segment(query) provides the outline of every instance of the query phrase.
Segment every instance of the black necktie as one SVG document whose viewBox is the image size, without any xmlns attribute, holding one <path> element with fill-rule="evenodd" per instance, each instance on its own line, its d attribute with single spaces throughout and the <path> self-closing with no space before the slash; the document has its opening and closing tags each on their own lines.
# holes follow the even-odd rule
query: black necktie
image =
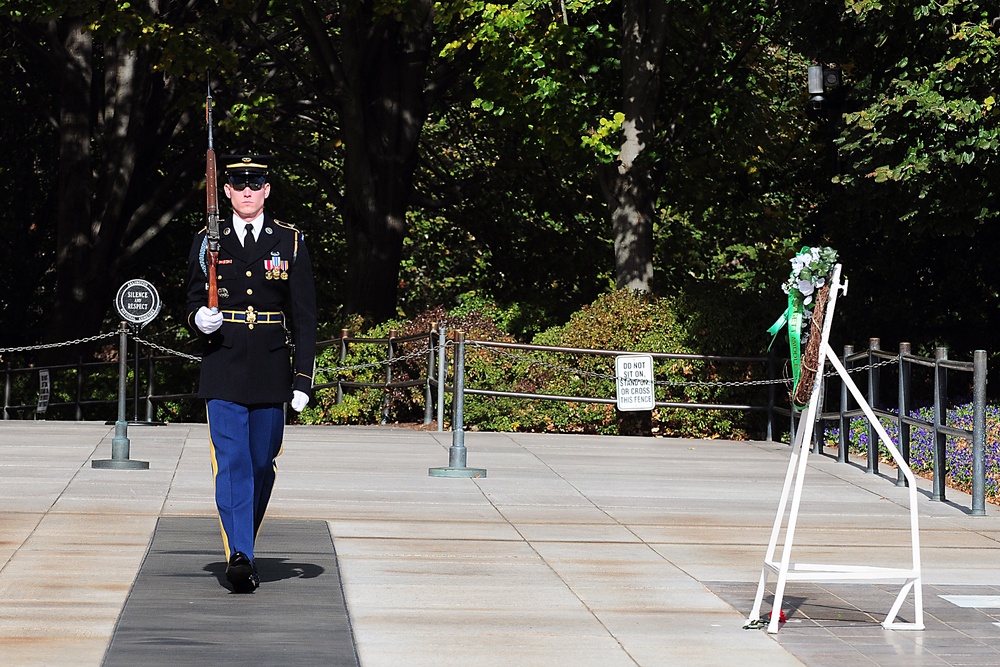
<svg viewBox="0 0 1000 667">
<path fill-rule="evenodd" d="M 252 223 L 247 223 L 245 229 L 244 243 L 245 253 L 246 257 L 251 257 L 255 249 L 256 242 L 254 236 Z"/>
</svg>

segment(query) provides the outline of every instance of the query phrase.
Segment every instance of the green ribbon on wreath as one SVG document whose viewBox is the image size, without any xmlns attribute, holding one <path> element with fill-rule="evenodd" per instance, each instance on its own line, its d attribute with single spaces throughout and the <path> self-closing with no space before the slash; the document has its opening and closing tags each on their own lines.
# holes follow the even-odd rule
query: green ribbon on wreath
<svg viewBox="0 0 1000 667">
<path fill-rule="evenodd" d="M 804 302 L 810 299 L 801 293 L 801 282 L 808 281 L 812 286 L 811 295 L 818 287 L 818 283 L 829 279 L 837 262 L 837 251 L 828 247 L 814 247 L 804 246 L 792 261 L 792 272 L 783 287 L 788 294 L 788 305 L 785 311 L 768 330 L 772 337 L 770 349 L 778 333 L 787 325 L 788 330 L 793 383 L 792 395 L 794 395 L 800 379 L 802 350 L 801 345 L 802 331 L 807 322 L 805 321 L 806 313 Z"/>
<path fill-rule="evenodd" d="M 801 372 L 801 344 L 802 324 L 804 313 L 801 301 L 795 298 L 793 294 L 788 294 L 788 307 L 767 331 L 772 337 L 771 343 L 768 348 L 769 350 L 779 332 L 787 325 L 788 329 L 791 363 L 793 379 L 793 392 L 798 383 Z"/>
</svg>

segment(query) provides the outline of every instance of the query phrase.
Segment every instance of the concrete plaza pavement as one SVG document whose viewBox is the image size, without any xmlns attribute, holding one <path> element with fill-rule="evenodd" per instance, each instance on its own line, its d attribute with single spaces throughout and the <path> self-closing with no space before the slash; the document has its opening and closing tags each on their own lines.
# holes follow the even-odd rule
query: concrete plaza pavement
<svg viewBox="0 0 1000 667">
<path fill-rule="evenodd" d="M 791 448 L 780 443 L 543 434 L 465 433 L 469 467 L 487 468 L 487 477 L 475 479 L 429 477 L 428 468 L 447 465 L 452 433 L 393 427 L 294 427 L 288 427 L 269 518 L 323 520 L 333 536 L 358 657 L 363 667 L 436 666 L 661 666 L 919 665 L 1000 664 L 1000 510 L 988 504 L 986 517 L 969 515 L 969 496 L 950 490 L 947 502 L 931 502 L 929 481 L 918 480 L 926 631 L 888 631 L 880 626 L 898 587 L 862 583 L 820 588 L 789 583 L 785 599 L 799 604 L 777 635 L 743 629 L 764 556 Z M 94 422 L 4 421 L 0 426 L 0 665 L 101 665 L 160 517 L 215 517 L 206 425 L 129 426 L 131 459 L 149 461 L 149 470 L 95 470 L 92 460 L 110 458 L 114 427 Z M 908 566 L 909 540 L 906 490 L 894 486 L 894 476 L 866 474 L 863 467 L 812 455 L 805 487 L 793 560 Z M 909 601 L 900 613 L 913 619 Z"/>
</svg>

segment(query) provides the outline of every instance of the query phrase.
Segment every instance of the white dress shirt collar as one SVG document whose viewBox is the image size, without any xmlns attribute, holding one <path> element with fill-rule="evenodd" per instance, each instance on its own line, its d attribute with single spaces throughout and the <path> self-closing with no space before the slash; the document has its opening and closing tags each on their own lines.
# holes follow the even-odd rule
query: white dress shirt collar
<svg viewBox="0 0 1000 667">
<path fill-rule="evenodd" d="M 241 244 L 244 244 L 245 230 L 247 222 L 234 213 L 233 216 L 233 228 Z M 264 214 L 262 213 L 249 223 L 253 225 L 254 239 L 259 241 L 264 219 Z"/>
</svg>

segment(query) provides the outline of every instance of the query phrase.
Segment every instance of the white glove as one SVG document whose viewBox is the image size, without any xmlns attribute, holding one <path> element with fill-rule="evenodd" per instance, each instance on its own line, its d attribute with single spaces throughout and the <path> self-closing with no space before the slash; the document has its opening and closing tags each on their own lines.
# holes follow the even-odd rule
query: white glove
<svg viewBox="0 0 1000 667">
<path fill-rule="evenodd" d="M 223 321 L 223 316 L 221 312 L 214 312 L 206 306 L 202 306 L 196 313 L 194 319 L 195 324 L 199 330 L 206 334 L 211 334 L 220 328 Z"/>
<path fill-rule="evenodd" d="M 305 408 L 309 401 L 309 395 L 299 390 L 294 390 L 290 404 L 293 410 L 300 412 Z"/>
</svg>

